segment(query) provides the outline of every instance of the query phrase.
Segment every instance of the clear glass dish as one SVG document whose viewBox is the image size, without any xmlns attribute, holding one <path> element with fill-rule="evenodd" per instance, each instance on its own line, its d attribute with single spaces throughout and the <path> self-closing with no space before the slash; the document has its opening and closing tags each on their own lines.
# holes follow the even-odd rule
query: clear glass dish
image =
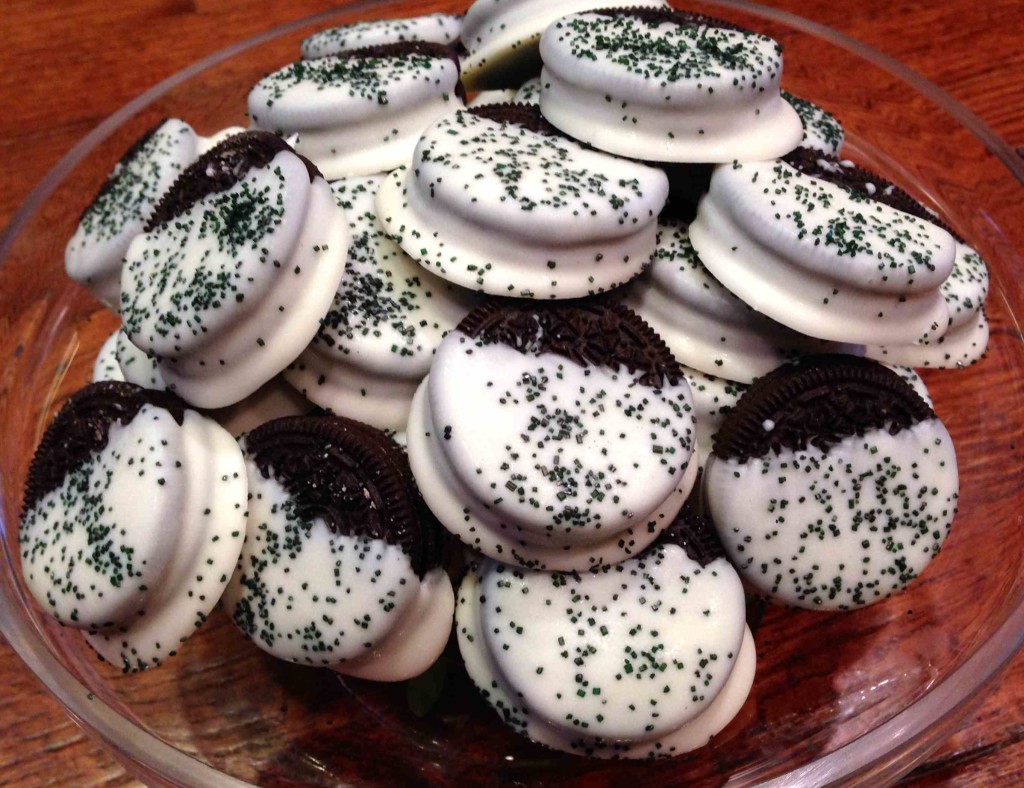
<svg viewBox="0 0 1024 788">
<path fill-rule="evenodd" d="M 511 779 L 528 783 L 564 783 L 587 778 L 655 784 L 710 780 L 738 786 L 772 781 L 813 786 L 844 780 L 876 785 L 902 775 L 953 732 L 1024 639 L 1024 542 L 1017 537 L 1024 504 L 1024 343 L 1018 322 L 1024 313 L 1024 291 L 1019 280 L 1024 243 L 1024 169 L 1011 150 L 965 108 L 900 64 L 838 33 L 783 12 L 726 0 L 698 7 L 774 36 L 786 45 L 785 88 L 823 104 L 842 119 L 848 131 L 846 155 L 892 178 L 936 209 L 988 259 L 994 278 L 988 309 L 993 328 L 988 357 L 968 371 L 930 372 L 924 375 L 958 448 L 962 484 L 961 511 L 943 553 L 907 594 L 845 616 L 760 608 L 750 610 L 758 648 L 758 678 L 742 714 L 710 746 L 688 757 L 650 764 L 594 762 L 548 752 L 505 730 L 451 657 L 443 698 L 422 718 L 410 712 L 405 687 L 375 685 L 274 661 L 246 643 L 222 614 L 215 614 L 174 660 L 159 670 L 129 677 L 98 661 L 77 632 L 60 628 L 30 604 L 18 572 L 17 523 L 28 462 L 39 435 L 65 397 L 88 379 L 94 354 L 117 321 L 62 275 L 63 249 L 82 209 L 126 146 L 162 116 L 185 117 L 203 134 L 244 121 L 245 95 L 262 74 L 297 57 L 299 41 L 318 27 L 395 14 L 396 3 L 345 2 L 339 10 L 240 42 L 186 69 L 124 107 L 80 142 L 30 195 L 0 240 L 0 417 L 6 429 L 0 452 L 2 555 L 0 559 L 0 626 L 13 647 L 80 724 L 105 742 L 131 772 L 153 784 L 233 785 L 245 780 L 266 785 L 423 782 L 462 784 Z"/>
</svg>

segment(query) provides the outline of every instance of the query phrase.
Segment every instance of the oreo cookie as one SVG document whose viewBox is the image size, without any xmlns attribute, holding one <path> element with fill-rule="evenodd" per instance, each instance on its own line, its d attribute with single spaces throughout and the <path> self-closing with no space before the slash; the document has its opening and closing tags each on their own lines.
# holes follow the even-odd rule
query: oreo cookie
<svg viewBox="0 0 1024 788">
<path fill-rule="evenodd" d="M 503 343 L 525 354 L 555 353 L 583 366 L 625 367 L 632 373 L 639 373 L 638 381 L 649 386 L 677 385 L 683 378 L 682 368 L 660 336 L 632 310 L 620 304 L 574 301 L 552 306 L 529 301 L 491 301 L 474 310 L 458 325 L 457 330 L 486 344 Z"/>
<path fill-rule="evenodd" d="M 254 429 L 245 436 L 245 450 L 264 479 L 277 479 L 293 497 L 295 514 L 305 520 L 322 519 L 333 534 L 377 539 L 400 548 L 408 555 L 418 576 L 422 578 L 427 571 L 442 565 L 447 535 L 422 503 L 403 451 L 381 431 L 352 420 L 324 414 L 292 417 L 274 420 Z"/>
<path fill-rule="evenodd" d="M 811 446 L 826 451 L 845 438 L 861 435 L 870 430 L 883 429 L 893 435 L 935 415 L 930 406 L 897 373 L 878 363 L 859 357 L 835 354 L 803 357 L 799 364 L 782 366 L 760 379 L 745 393 L 714 437 L 714 452 L 717 457 L 742 461 L 788 450 L 804 450 Z"/>
<path fill-rule="evenodd" d="M 281 151 L 292 151 L 291 146 L 277 135 L 263 131 L 245 131 L 229 137 L 203 155 L 183 172 L 161 199 L 148 222 L 145 231 L 151 232 L 185 214 L 194 205 L 208 195 L 226 191 L 240 182 L 251 170 L 265 168 Z M 310 183 L 322 174 L 308 159 L 300 156 L 309 174 Z"/>
<path fill-rule="evenodd" d="M 439 344 L 430 374 L 414 396 L 407 435 L 410 463 L 423 497 L 445 528 L 469 546 L 494 559 L 534 569 L 577 571 L 613 565 L 640 553 L 669 526 L 692 487 L 697 470 L 693 406 L 689 387 L 670 351 L 648 325 L 623 305 L 573 301 L 560 306 L 521 302 L 491 302 L 474 310 Z"/>
<path fill-rule="evenodd" d="M 149 404 L 166 410 L 178 425 L 182 425 L 186 404 L 174 395 L 164 392 L 145 389 L 130 383 L 114 381 L 91 383 L 71 396 L 46 431 L 29 467 L 23 506 L 23 511 L 28 511 L 47 494 L 59 487 L 69 473 L 107 445 L 111 427 L 116 424 L 128 424 L 143 406 Z"/>
<path fill-rule="evenodd" d="M 454 602 L 452 586 L 441 564 L 445 556 L 446 535 L 420 501 L 403 452 L 384 433 L 355 421 L 327 415 L 282 418 L 258 427 L 242 438 L 250 489 L 247 536 L 237 568 L 223 597 L 227 610 L 244 634 L 264 651 L 291 662 L 326 667 L 364 678 L 393 681 L 421 674 L 442 652 L 451 630 Z"/>
<path fill-rule="evenodd" d="M 94 383 L 71 398 L 48 429 L 32 462 L 18 537 L 24 581 L 40 606 L 61 623 L 86 630 L 89 644 L 105 659 L 128 673 L 152 667 L 175 655 L 183 642 L 200 627 L 217 602 L 238 559 L 244 534 L 246 485 L 242 455 L 231 435 L 210 419 L 186 408 L 176 397 L 123 382 Z"/>
<path fill-rule="evenodd" d="M 765 597 L 808 609 L 850 609 L 874 603 L 906 588 L 938 553 L 956 515 L 959 486 L 956 456 L 950 435 L 925 401 L 895 373 L 875 363 L 851 356 L 805 357 L 798 366 L 786 366 L 755 382 L 727 417 L 715 440 L 715 448 L 704 472 L 704 492 L 708 510 L 730 560 L 748 584 Z"/>
</svg>

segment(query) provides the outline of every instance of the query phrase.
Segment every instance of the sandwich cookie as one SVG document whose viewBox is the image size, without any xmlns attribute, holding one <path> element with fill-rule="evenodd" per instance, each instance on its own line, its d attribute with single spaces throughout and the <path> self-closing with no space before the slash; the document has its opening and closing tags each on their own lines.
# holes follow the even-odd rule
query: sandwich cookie
<svg viewBox="0 0 1024 788">
<path fill-rule="evenodd" d="M 305 60 L 337 55 L 346 51 L 382 45 L 414 41 L 423 41 L 446 45 L 453 45 L 460 36 L 463 18 L 450 14 L 437 13 L 411 18 L 369 20 L 336 27 L 320 31 L 305 39 L 301 45 L 302 56 Z"/>
<path fill-rule="evenodd" d="M 780 94 L 799 114 L 803 129 L 803 136 L 799 147 L 820 151 L 831 156 L 837 156 L 842 146 L 845 134 L 842 126 L 836 117 L 821 106 L 783 90 Z"/>
<path fill-rule="evenodd" d="M 710 17 L 671 9 L 624 8 L 580 13 L 560 19 L 545 30 L 539 47 L 542 60 L 540 107 L 545 118 L 569 135 L 596 148 L 627 157 L 660 162 L 704 162 L 757 161 L 781 156 L 799 145 L 803 129 L 798 113 L 780 95 L 779 83 L 782 75 L 782 47 L 774 40 Z"/>
<path fill-rule="evenodd" d="M 381 681 L 396 681 L 416 676 L 430 666 L 443 651 L 453 626 L 454 592 L 442 565 L 446 535 L 420 503 L 403 451 L 380 432 L 354 421 L 330 416 L 309 416 L 275 420 L 254 430 L 242 438 L 250 489 L 247 535 L 237 569 L 223 598 L 228 613 L 253 643 L 273 656 L 301 664 L 329 667 L 341 673 Z"/>
<path fill-rule="evenodd" d="M 753 640 L 745 622 L 745 602 L 741 581 L 714 540 L 674 524 L 644 554 L 613 566 L 582 573 L 552 573 L 514 568 L 487 559 L 468 573 L 459 590 L 456 624 L 459 645 L 469 676 L 508 726 L 538 743 L 565 752 L 593 757 L 647 759 L 677 756 L 707 744 L 741 709 L 752 685 L 756 659 Z"/>
<path fill-rule="evenodd" d="M 440 117 L 464 106 L 457 56 L 452 48 L 420 40 L 346 51 L 334 56 L 295 62 L 263 78 L 249 93 L 248 104 L 252 126 L 282 135 L 298 134 L 295 150 L 310 159 L 328 179 L 387 172 L 409 161 L 421 132 Z"/>
<path fill-rule="evenodd" d="M 649 274 L 630 285 L 625 302 L 653 327 L 665 341 L 679 362 L 707 374 L 741 383 L 749 383 L 799 354 L 815 352 L 853 352 L 853 346 L 841 346 L 803 335 L 759 313 L 723 286 L 706 268 L 691 244 L 687 224 L 666 218 L 660 226 L 658 245 Z"/>
<path fill-rule="evenodd" d="M 196 406 L 210 408 L 223 407 L 242 400 L 283 369 L 306 347 L 318 330 L 343 273 L 349 233 L 343 210 L 336 205 L 329 185 L 312 165 L 274 135 L 264 132 L 243 132 L 228 139 L 192 164 L 162 200 L 146 231 L 129 246 L 122 278 L 122 316 L 128 341 L 158 359 L 159 371 L 168 388 Z"/>
<path fill-rule="evenodd" d="M 132 145 L 115 167 L 92 202 L 83 212 L 78 226 L 65 250 L 65 267 L 70 278 L 89 289 L 104 304 L 116 311 L 119 305 L 122 260 L 133 238 L 142 232 L 159 200 L 179 175 L 198 158 L 199 137 L 187 123 L 177 119 L 165 119 L 149 130 Z"/>
<path fill-rule="evenodd" d="M 520 84 L 524 79 L 537 74 L 540 69 L 538 45 L 546 27 L 561 17 L 603 6 L 596 0 L 475 0 L 467 11 L 463 22 L 462 39 L 466 54 L 462 61 L 463 78 L 468 89 L 505 88 Z M 668 5 L 664 0 L 640 0 L 630 5 L 667 9 Z"/>
<path fill-rule="evenodd" d="M 624 307 L 587 303 L 556 306 L 517 302 L 493 302 L 475 310 L 439 345 L 430 374 L 414 397 L 407 436 L 410 464 L 424 499 L 441 523 L 464 543 L 494 559 L 531 568 L 572 571 L 617 563 L 641 552 L 669 525 L 692 487 L 696 473 L 693 412 L 689 388 L 668 348 L 641 319 Z"/>
<path fill-rule="evenodd" d="M 245 531 L 246 481 L 241 452 L 233 438 L 214 422 L 191 410 L 175 397 L 121 382 L 93 383 L 70 398 L 45 433 L 30 467 L 18 540 L 25 581 L 40 606 L 61 623 L 85 630 L 88 643 L 106 660 L 130 673 L 154 666 L 175 655 L 183 642 L 200 627 L 219 599 L 238 559 Z"/>
<path fill-rule="evenodd" d="M 842 167 L 834 167 L 816 151 L 806 151 L 809 161 L 796 165 L 790 159 L 716 166 L 708 192 L 699 204 L 697 215 L 689 229 L 691 245 L 712 275 L 728 289 L 759 312 L 805 335 L 852 344 L 910 344 L 926 335 L 940 333 L 949 321 L 940 288 L 952 269 L 956 246 L 952 235 L 937 226 L 887 205 L 854 186 L 846 185 Z"/>
<path fill-rule="evenodd" d="M 470 108 L 492 104 L 510 103 L 514 98 L 516 91 L 511 88 L 506 90 L 490 90 L 480 91 L 465 105 Z"/>
<path fill-rule="evenodd" d="M 936 339 L 926 338 L 914 344 L 899 345 L 869 346 L 864 353 L 869 357 L 890 364 L 898 364 L 915 367 L 964 368 L 980 360 L 987 348 L 989 333 L 989 323 L 983 308 L 989 289 L 989 276 L 987 264 L 973 249 L 958 241 L 952 273 L 942 284 L 941 290 L 949 315 L 948 326 L 943 334 Z"/>
<path fill-rule="evenodd" d="M 426 269 L 459 286 L 496 295 L 541 299 L 574 298 L 606 291 L 634 278 L 649 262 L 657 241 L 657 217 L 667 197 L 667 178 L 661 170 L 587 149 L 557 132 L 532 107 L 508 104 L 486 106 L 456 113 L 431 126 L 419 141 L 410 167 L 390 173 L 378 192 L 377 212 L 386 232 Z"/>
<path fill-rule="evenodd" d="M 92 377 L 92 382 L 100 382 L 109 381 L 124 382 L 124 376 L 117 359 L 117 343 L 121 329 L 119 328 L 106 339 L 100 349 L 94 362 Z"/>
<path fill-rule="evenodd" d="M 714 449 L 703 474 L 707 508 L 730 560 L 747 583 L 760 594 L 785 604 L 811 609 L 850 609 L 874 603 L 904 589 L 936 557 L 956 514 L 959 484 L 956 458 L 950 435 L 929 406 L 895 373 L 874 362 L 849 356 L 803 358 L 799 366 L 785 366 L 756 382 L 729 415 L 715 437 Z"/>
<path fill-rule="evenodd" d="M 375 212 L 375 197 L 383 176 L 339 180 L 332 185 L 336 201 L 347 213 L 351 239 L 344 274 L 330 309 L 312 343 L 284 373 L 285 378 L 309 400 L 337 414 L 354 418 L 379 428 L 404 431 L 412 398 L 421 380 L 428 374 L 434 350 L 443 338 L 469 311 L 477 298 L 424 270 L 383 232 Z"/>
<path fill-rule="evenodd" d="M 523 83 L 512 98 L 512 102 L 529 106 L 539 107 L 541 86 L 540 77 L 535 77 Z"/>
</svg>

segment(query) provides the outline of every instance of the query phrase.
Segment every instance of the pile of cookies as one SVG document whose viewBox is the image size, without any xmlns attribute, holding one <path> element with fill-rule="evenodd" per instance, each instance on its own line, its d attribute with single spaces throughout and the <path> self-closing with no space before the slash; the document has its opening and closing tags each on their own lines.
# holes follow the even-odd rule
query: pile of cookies
<svg viewBox="0 0 1024 788">
<path fill-rule="evenodd" d="M 320 32 L 303 42 L 302 58 L 264 77 L 248 94 L 249 130 L 230 128 L 204 139 L 182 120 L 164 120 L 126 153 L 85 213 L 67 248 L 66 271 L 122 317 L 95 363 L 95 382 L 72 397 L 46 433 L 31 467 L 20 532 L 24 579 L 41 606 L 64 624 L 81 628 L 102 658 L 133 672 L 171 658 L 219 602 L 254 645 L 283 659 L 386 682 L 415 677 L 437 660 L 454 630 L 467 673 L 508 726 L 549 748 L 596 757 L 673 757 L 705 744 L 741 710 L 755 677 L 755 646 L 745 618 L 745 591 L 801 608 L 850 610 L 905 589 L 939 551 L 956 513 L 959 481 L 954 447 L 913 367 L 965 368 L 982 357 L 988 340 L 986 264 L 928 209 L 889 182 L 841 158 L 843 128 L 828 111 L 782 90 L 782 45 L 765 36 L 655 0 L 613 10 L 582 0 L 477 0 L 466 13 L 364 23 Z"/>
</svg>

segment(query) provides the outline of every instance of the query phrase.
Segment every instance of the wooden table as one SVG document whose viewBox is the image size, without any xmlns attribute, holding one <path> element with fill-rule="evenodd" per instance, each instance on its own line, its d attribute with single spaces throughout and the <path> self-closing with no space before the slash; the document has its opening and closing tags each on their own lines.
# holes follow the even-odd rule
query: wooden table
<svg viewBox="0 0 1024 788">
<path fill-rule="evenodd" d="M 0 76 L 0 160 L 4 164 L 5 186 L 0 192 L 0 226 L 4 225 L 30 190 L 75 142 L 124 103 L 185 65 L 233 41 L 332 6 L 331 0 L 292 0 L 288 3 L 249 5 L 239 0 L 137 0 L 119 3 L 96 0 L 42 4 L 34 0 L 7 0 L 0 26 L 0 40 L 5 48 Z M 841 4 L 828 0 L 774 0 L 770 4 L 822 21 L 898 58 L 961 100 L 1013 145 L 1024 145 L 1024 54 L 1019 31 L 1024 18 L 1023 0 L 947 0 L 939 4 L 914 0 L 859 0 Z M 0 640 L 0 686 L 9 687 L 0 697 L 0 784 L 120 785 L 133 782 L 106 751 L 83 734 L 7 645 Z M 1018 784 L 1024 779 L 1024 656 L 1019 656 L 1006 672 L 999 687 L 961 730 L 909 778 L 914 786 Z M 428 4 L 409 1 L 408 14 L 420 13 Z"/>
</svg>

